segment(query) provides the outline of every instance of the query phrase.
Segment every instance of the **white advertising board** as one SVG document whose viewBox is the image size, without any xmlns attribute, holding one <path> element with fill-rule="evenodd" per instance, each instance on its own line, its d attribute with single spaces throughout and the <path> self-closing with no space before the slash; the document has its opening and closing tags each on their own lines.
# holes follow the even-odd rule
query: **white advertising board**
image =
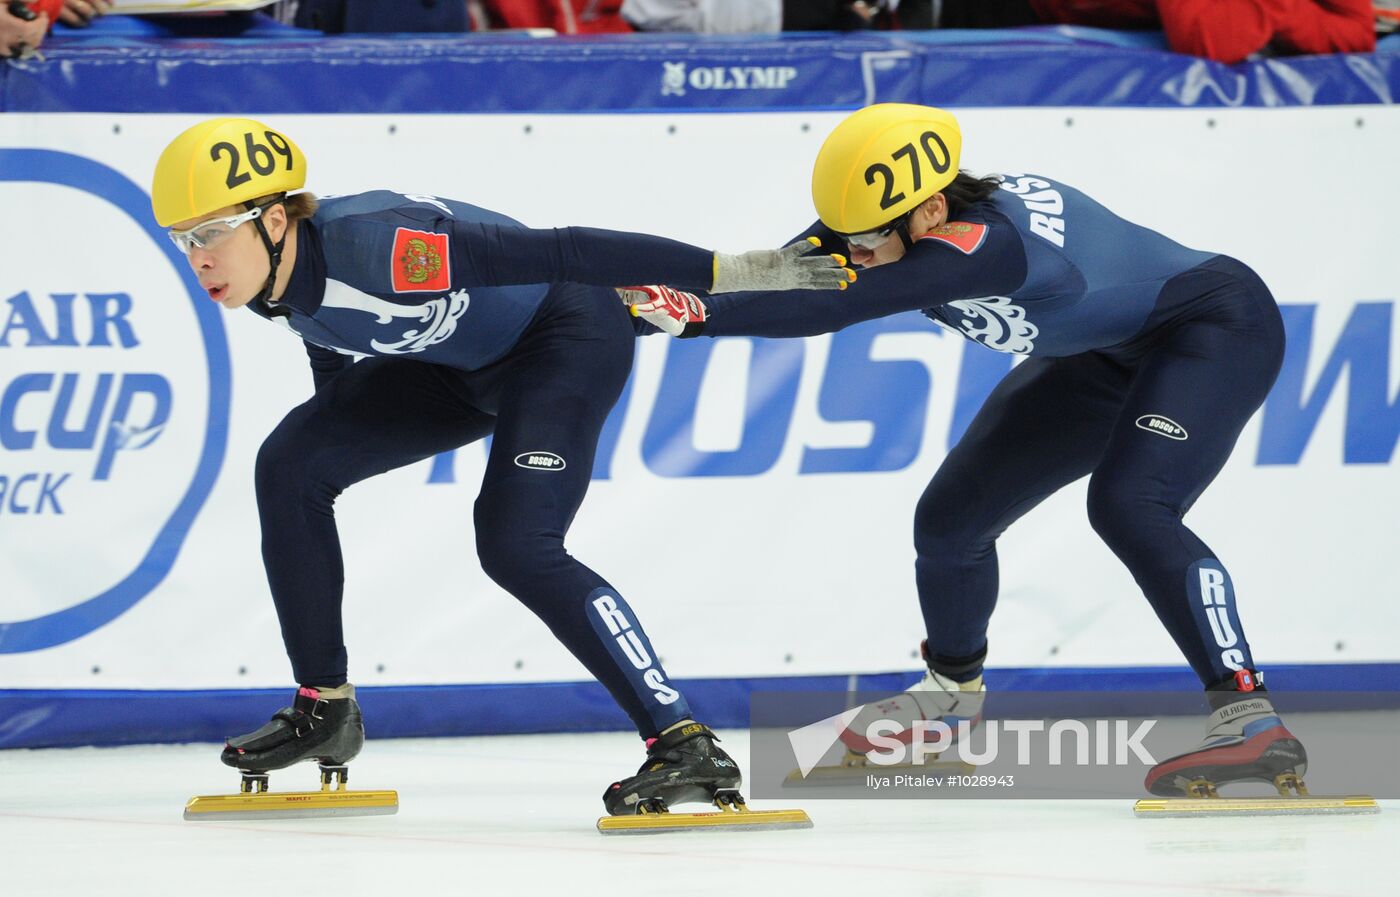
<svg viewBox="0 0 1400 897">
<path fill-rule="evenodd" d="M 299 341 L 248 312 L 228 313 L 189 293 L 143 201 L 158 151 L 195 118 L 175 115 L 17 114 L 0 116 L 0 688 L 203 688 L 285 686 L 290 677 L 260 560 L 252 489 L 253 456 L 276 421 L 311 394 L 311 378 Z M 1386 174 L 1400 145 L 1400 111 L 1327 107 L 1271 110 L 963 109 L 964 168 L 1040 172 L 1076 185 L 1129 219 L 1248 262 L 1285 306 L 1290 346 L 1281 381 L 1187 521 L 1228 565 L 1239 594 L 1240 613 L 1259 664 L 1400 659 L 1400 577 L 1392 568 L 1400 479 L 1395 470 L 1400 334 L 1394 323 L 1400 182 Z M 632 381 L 569 539 L 570 551 L 609 579 L 634 607 L 673 677 L 777 676 L 912 668 L 911 653 L 923 635 L 913 578 L 913 505 L 988 378 L 1011 359 L 963 341 L 913 314 L 885 326 L 802 341 L 727 340 L 671 344 L 663 336 L 641 340 Z M 810 162 L 838 114 L 268 116 L 300 143 L 318 194 L 383 189 L 451 197 L 505 212 L 533 226 L 597 225 L 658 233 L 729 252 L 779 244 L 811 221 Z M 353 680 L 360 684 L 526 682 L 585 678 L 541 624 L 484 576 L 473 553 L 472 502 L 484 467 L 480 445 L 390 473 L 344 493 L 337 505 L 347 576 L 344 612 Z M 1001 601 L 990 632 L 991 664 L 998 666 L 1177 665 L 1181 660 L 1136 586 L 1085 521 L 1082 482 L 1062 491 L 1005 533 L 1000 545 Z M 840 393 L 857 387 L 850 357 L 897 386 L 840 403 Z M 822 416 L 823 396 L 840 404 L 869 406 L 867 419 L 833 421 Z M 662 389 L 663 374 L 693 373 L 679 391 Z"/>
</svg>

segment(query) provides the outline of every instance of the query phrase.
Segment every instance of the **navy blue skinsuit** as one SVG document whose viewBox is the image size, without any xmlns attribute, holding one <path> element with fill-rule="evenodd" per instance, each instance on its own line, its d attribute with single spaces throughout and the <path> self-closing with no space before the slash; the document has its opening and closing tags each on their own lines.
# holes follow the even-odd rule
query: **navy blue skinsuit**
<svg viewBox="0 0 1400 897">
<path fill-rule="evenodd" d="M 335 686 L 347 680 L 347 657 L 340 623 L 344 567 L 332 508 L 337 494 L 358 481 L 494 434 L 483 483 L 474 509 L 477 550 L 484 572 L 533 611 L 611 693 L 647 738 L 691 714 L 684 698 L 672 686 L 634 614 L 608 582 L 566 553 L 563 540 L 589 484 L 598 435 L 630 372 L 636 329 L 611 286 L 672 280 L 708 289 L 712 275 L 712 253 L 661 238 L 588 229 L 530 230 L 504 216 L 463 203 L 380 191 L 325 200 L 312 220 L 298 223 L 297 255 L 287 290 L 278 302 L 250 307 L 305 339 L 317 386 L 314 397 L 291 412 L 265 441 L 256 462 L 256 484 L 266 569 L 295 678 L 305 685 Z M 384 595 L 383 600 L 413 602 L 413 596 Z"/>
<path fill-rule="evenodd" d="M 965 682 L 980 673 L 998 588 L 996 540 L 1007 527 L 1057 489 L 1089 474 L 1088 513 L 1092 527 L 1128 568 L 1202 682 L 1210 685 L 1253 663 L 1236 611 L 1231 580 L 1215 554 L 1183 522 L 1184 515 L 1223 466 L 1248 418 L 1260 406 L 1279 371 L 1285 341 L 1279 310 L 1267 287 L 1246 265 L 1225 256 L 1190 250 L 1155 232 L 1123 220 L 1075 189 L 1044 177 L 1006 175 L 999 190 L 916 243 L 900 261 L 861 272 L 858 283 L 842 292 L 740 293 L 711 298 L 705 335 L 802 336 L 834 331 L 854 323 L 913 309 L 991 349 L 1029 356 L 998 385 L 933 477 L 919 502 L 915 518 L 916 576 L 933 666 Z M 844 251 L 842 239 L 819 225 L 812 229 L 827 251 Z"/>
</svg>

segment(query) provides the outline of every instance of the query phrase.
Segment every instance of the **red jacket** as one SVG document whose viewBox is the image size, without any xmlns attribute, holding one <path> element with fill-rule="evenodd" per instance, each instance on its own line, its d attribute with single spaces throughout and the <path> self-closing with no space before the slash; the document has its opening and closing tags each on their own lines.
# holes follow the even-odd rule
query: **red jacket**
<svg viewBox="0 0 1400 897">
<path fill-rule="evenodd" d="M 1045 22 L 1115 28 L 1163 28 L 1173 51 L 1235 64 L 1272 43 L 1276 50 L 1293 54 L 1317 54 L 1373 51 L 1375 46 L 1374 19 L 1371 0 L 1029 0 L 1036 14 Z"/>
<path fill-rule="evenodd" d="M 551 28 L 562 34 L 614 32 L 629 32 L 634 29 L 619 15 L 623 0 L 485 0 L 484 5 L 491 20 L 490 25 L 496 28 Z"/>
</svg>

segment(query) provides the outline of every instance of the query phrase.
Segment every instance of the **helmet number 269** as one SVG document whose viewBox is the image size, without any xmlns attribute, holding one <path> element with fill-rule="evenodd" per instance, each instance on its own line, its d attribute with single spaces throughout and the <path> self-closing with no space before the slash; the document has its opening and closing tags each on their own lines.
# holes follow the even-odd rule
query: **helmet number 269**
<svg viewBox="0 0 1400 897">
<path fill-rule="evenodd" d="M 293 155 L 290 147 L 281 135 L 269 130 L 263 132 L 269 146 L 256 142 L 252 132 L 245 132 L 244 137 L 247 160 L 254 173 L 264 177 L 269 174 L 277 167 L 273 152 L 285 158 L 287 171 L 293 168 Z M 250 180 L 252 175 L 246 171 L 239 172 L 242 159 L 238 148 L 230 142 L 222 141 L 211 146 L 210 155 L 212 160 L 217 161 L 224 155 L 229 156 L 229 168 L 226 180 L 227 187 L 231 189 Z"/>
</svg>

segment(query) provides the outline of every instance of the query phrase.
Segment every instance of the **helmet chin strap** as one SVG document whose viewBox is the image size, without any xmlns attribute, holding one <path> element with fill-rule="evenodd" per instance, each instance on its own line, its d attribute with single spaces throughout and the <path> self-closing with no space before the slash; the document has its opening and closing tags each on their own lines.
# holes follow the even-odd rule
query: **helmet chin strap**
<svg viewBox="0 0 1400 897">
<path fill-rule="evenodd" d="M 912 249 L 914 245 L 914 241 L 910 234 L 908 226 L 908 217 L 896 227 L 896 231 L 906 251 L 906 252 Z"/>
<path fill-rule="evenodd" d="M 268 316 L 290 316 L 290 310 L 269 300 L 274 289 L 278 269 L 286 240 L 286 231 L 281 239 L 274 244 L 265 226 L 261 216 L 252 221 L 269 255 L 270 271 L 262 290 L 250 301 Z M 247 200 L 244 207 L 250 211 L 256 207 L 256 203 Z"/>
<path fill-rule="evenodd" d="M 905 248 L 906 252 L 912 249 L 915 242 L 910 233 L 909 226 L 912 220 L 913 214 L 918 210 L 917 206 L 905 215 L 896 227 L 896 231 L 900 238 Z"/>
</svg>

